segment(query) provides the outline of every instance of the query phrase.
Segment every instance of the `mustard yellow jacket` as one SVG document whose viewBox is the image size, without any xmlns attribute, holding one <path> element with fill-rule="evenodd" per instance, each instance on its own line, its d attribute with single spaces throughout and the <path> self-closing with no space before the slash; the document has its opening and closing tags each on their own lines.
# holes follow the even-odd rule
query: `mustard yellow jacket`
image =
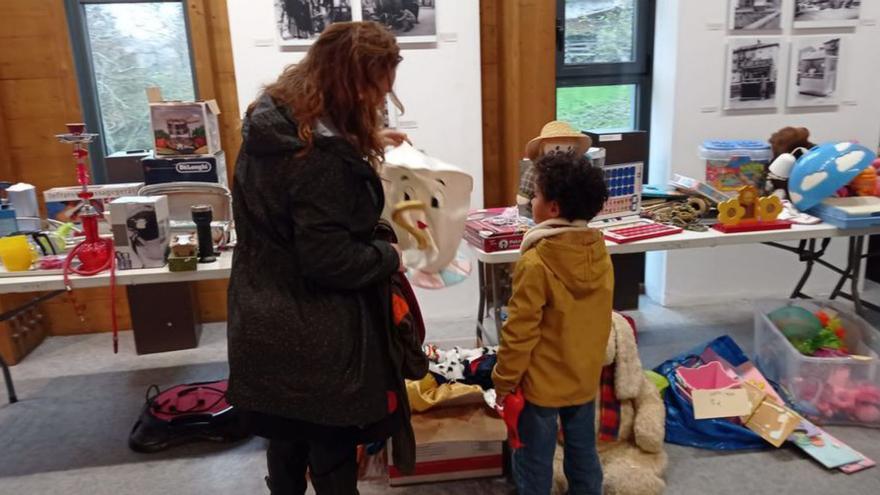
<svg viewBox="0 0 880 495">
<path fill-rule="evenodd" d="M 589 403 L 596 397 L 608 339 L 611 329 L 612 302 L 614 281 L 612 264 L 600 232 L 587 228 L 585 222 L 571 223 L 557 221 L 541 223 L 526 235 L 524 253 L 516 266 L 513 278 L 513 293 L 508 308 L 508 318 L 504 326 L 493 379 L 498 396 L 507 395 L 516 387 L 521 387 L 527 401 L 545 407 L 562 407 Z"/>
</svg>

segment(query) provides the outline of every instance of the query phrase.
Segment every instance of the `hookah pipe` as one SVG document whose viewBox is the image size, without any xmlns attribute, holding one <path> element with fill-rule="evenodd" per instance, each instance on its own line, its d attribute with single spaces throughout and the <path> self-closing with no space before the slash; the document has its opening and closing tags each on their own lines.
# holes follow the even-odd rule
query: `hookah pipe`
<svg viewBox="0 0 880 495">
<path fill-rule="evenodd" d="M 70 273 L 82 276 L 92 276 L 109 269 L 110 275 L 111 318 L 112 322 L 114 353 L 118 353 L 118 330 L 115 303 L 115 293 L 116 285 L 115 272 L 116 266 L 114 248 L 112 239 L 102 239 L 98 232 L 98 221 L 101 215 L 91 204 L 93 193 L 89 191 L 90 178 L 86 162 L 88 155 L 87 145 L 93 141 L 97 134 L 86 133 L 84 124 L 80 123 L 66 124 L 69 133 L 56 135 L 60 142 L 73 145 L 73 155 L 76 162 L 78 182 L 82 188 L 78 195 L 83 202 L 80 217 L 86 238 L 72 249 L 65 260 L 63 268 L 64 285 L 68 292 L 73 291 L 69 278 Z M 79 266 L 72 265 L 75 259 L 79 260 Z"/>
</svg>

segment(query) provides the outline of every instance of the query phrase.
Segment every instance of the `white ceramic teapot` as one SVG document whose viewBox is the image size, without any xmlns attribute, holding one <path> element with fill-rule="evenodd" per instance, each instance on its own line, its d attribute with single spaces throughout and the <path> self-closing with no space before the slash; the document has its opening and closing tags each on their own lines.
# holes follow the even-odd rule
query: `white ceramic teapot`
<svg viewBox="0 0 880 495">
<path fill-rule="evenodd" d="M 386 201 L 383 217 L 392 223 L 403 253 L 403 263 L 411 272 L 416 285 L 433 288 L 450 285 L 442 275 L 456 260 L 456 255 L 463 236 L 465 222 L 470 206 L 470 197 L 473 187 L 473 178 L 459 168 L 424 154 L 407 143 L 386 151 L 382 175 Z M 413 277 L 413 272 L 422 277 Z"/>
</svg>

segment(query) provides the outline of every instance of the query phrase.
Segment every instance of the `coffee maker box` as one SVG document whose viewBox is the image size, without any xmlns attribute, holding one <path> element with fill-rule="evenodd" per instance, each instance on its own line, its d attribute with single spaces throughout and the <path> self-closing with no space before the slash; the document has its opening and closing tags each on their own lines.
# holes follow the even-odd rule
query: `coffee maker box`
<svg viewBox="0 0 880 495">
<path fill-rule="evenodd" d="M 157 155 L 196 155 L 213 154 L 221 151 L 219 121 L 220 108 L 215 100 L 197 101 L 164 101 L 158 87 L 146 88 L 150 109 L 151 121 L 155 144 L 154 150 Z"/>
<path fill-rule="evenodd" d="M 146 157 L 141 161 L 146 185 L 174 182 L 201 182 L 216 183 L 227 187 L 228 183 L 226 167 L 225 153 L 221 151 L 212 155 L 208 155 L 181 157 Z"/>
<path fill-rule="evenodd" d="M 167 196 L 125 196 L 110 202 L 110 215 L 118 270 L 164 267 L 169 253 L 170 235 L 169 209 Z"/>
</svg>

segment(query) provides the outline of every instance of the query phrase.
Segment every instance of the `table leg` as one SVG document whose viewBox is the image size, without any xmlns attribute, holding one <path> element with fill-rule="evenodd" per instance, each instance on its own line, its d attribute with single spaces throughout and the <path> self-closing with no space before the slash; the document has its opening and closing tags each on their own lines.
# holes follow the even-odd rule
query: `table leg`
<svg viewBox="0 0 880 495">
<path fill-rule="evenodd" d="M 505 265 L 493 264 L 491 280 L 492 285 L 493 315 L 496 332 L 495 342 L 500 344 L 503 325 L 502 318 L 502 309 L 505 301 L 502 299 L 501 293 L 500 282 L 503 277 L 499 275 L 499 271 L 503 271 L 505 269 Z"/>
<path fill-rule="evenodd" d="M 487 267 L 482 261 L 478 261 L 478 285 L 479 297 L 477 318 L 476 327 L 476 340 L 477 346 L 482 346 L 484 337 L 484 329 L 483 325 L 487 301 L 487 293 L 486 276 L 485 271 Z"/>
<path fill-rule="evenodd" d="M 815 262 L 814 258 L 815 248 L 815 239 L 811 239 L 808 241 L 808 255 L 801 255 L 801 259 L 805 261 L 806 265 L 804 272 L 792 293 L 790 298 L 795 299 L 805 297 L 802 291 L 810 277 Z M 800 241 L 798 250 L 803 252 L 805 245 L 805 241 Z"/>
<path fill-rule="evenodd" d="M 859 236 L 855 239 L 854 248 L 850 254 L 851 264 L 852 262 L 851 283 L 851 294 L 853 303 L 854 303 L 856 314 L 861 315 L 863 314 L 863 306 L 860 295 L 859 287 L 859 283 L 861 267 L 862 255 L 865 237 L 863 236 Z"/>
<path fill-rule="evenodd" d="M 0 356 L 0 367 L 2 367 L 2 371 L 7 390 L 9 400 L 10 404 L 15 403 L 18 401 L 14 385 L 9 368 L 2 356 Z"/>
<path fill-rule="evenodd" d="M 829 299 L 833 300 L 842 295 L 842 291 L 847 279 L 851 277 L 853 266 L 853 253 L 855 250 L 855 238 L 851 237 L 848 240 L 847 265 L 844 271 L 831 294 Z"/>
</svg>

